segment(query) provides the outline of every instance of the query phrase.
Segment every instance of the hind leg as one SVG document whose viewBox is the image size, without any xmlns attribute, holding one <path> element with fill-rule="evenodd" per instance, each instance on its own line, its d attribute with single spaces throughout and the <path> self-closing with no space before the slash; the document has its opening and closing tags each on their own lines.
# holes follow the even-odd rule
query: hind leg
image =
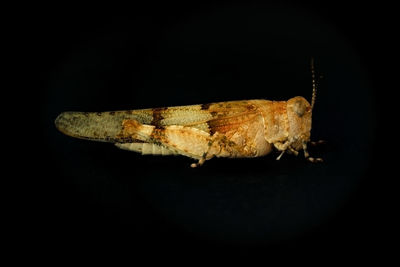
<svg viewBox="0 0 400 267">
<path fill-rule="evenodd" d="M 123 129 L 121 133 L 122 139 L 127 139 L 131 138 L 143 141 L 147 143 L 152 143 L 159 144 L 166 147 L 175 154 L 179 154 L 199 160 L 197 161 L 199 162 L 191 164 L 191 167 L 201 166 L 206 161 L 216 156 L 221 157 L 252 157 L 257 156 L 257 149 L 248 144 L 240 146 L 235 142 L 226 137 L 226 135 L 216 132 L 212 135 L 206 132 L 193 127 L 176 125 L 173 125 L 158 127 L 151 125 L 144 125 L 135 120 L 125 120 L 123 123 Z"/>
<path fill-rule="evenodd" d="M 196 128 L 184 126 L 174 125 L 159 127 L 142 124 L 135 120 L 125 120 L 123 123 L 123 128 L 121 133 L 122 139 L 135 139 L 150 143 L 159 144 L 174 152 L 174 154 L 178 154 L 197 159 L 202 164 L 205 160 L 209 159 L 212 154 L 212 151 L 210 151 L 210 142 L 212 139 L 209 134 Z"/>
</svg>

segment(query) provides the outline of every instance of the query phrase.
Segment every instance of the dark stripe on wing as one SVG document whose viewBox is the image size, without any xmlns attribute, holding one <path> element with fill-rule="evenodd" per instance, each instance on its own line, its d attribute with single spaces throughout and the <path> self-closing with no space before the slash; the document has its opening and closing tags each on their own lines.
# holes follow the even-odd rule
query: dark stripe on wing
<svg viewBox="0 0 400 267">
<path fill-rule="evenodd" d="M 155 108 L 152 110 L 153 114 L 153 117 L 151 122 L 150 125 L 153 125 L 157 127 L 161 127 L 162 126 L 161 122 L 164 118 L 163 116 L 163 112 L 169 108 L 164 107 L 162 108 Z"/>
<path fill-rule="evenodd" d="M 208 103 L 206 104 L 201 104 L 201 110 L 208 110 L 209 108 L 212 104 L 213 103 Z"/>
</svg>

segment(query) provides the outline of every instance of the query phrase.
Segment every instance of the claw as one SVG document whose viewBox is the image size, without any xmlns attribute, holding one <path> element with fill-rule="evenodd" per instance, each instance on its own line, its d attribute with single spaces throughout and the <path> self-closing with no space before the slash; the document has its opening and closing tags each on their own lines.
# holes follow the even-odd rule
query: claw
<svg viewBox="0 0 400 267">
<path fill-rule="evenodd" d="M 192 163 L 190 166 L 190 167 L 195 168 L 200 166 L 204 164 L 205 160 L 205 156 L 201 158 L 198 162 L 199 163 Z"/>
<path fill-rule="evenodd" d="M 298 156 L 299 152 L 294 149 L 293 148 L 289 146 L 289 148 L 288 148 L 290 152 L 294 154 L 296 156 Z"/>
<path fill-rule="evenodd" d="M 280 160 L 280 159 L 285 152 L 285 150 L 283 150 L 280 155 L 276 158 L 276 160 Z"/>
<path fill-rule="evenodd" d="M 313 163 L 323 162 L 323 159 L 321 158 L 308 157 L 307 160 Z"/>
<path fill-rule="evenodd" d="M 323 144 L 326 144 L 326 141 L 324 140 L 319 140 L 317 141 L 312 141 L 311 140 L 310 145 L 315 146 Z"/>
</svg>

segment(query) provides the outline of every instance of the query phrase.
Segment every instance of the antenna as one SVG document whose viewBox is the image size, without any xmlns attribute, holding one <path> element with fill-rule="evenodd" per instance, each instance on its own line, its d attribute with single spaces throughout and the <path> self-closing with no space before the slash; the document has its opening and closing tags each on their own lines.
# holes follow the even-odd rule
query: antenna
<svg viewBox="0 0 400 267">
<path fill-rule="evenodd" d="M 315 78 L 314 61 L 314 57 L 311 57 L 311 67 L 312 81 L 312 85 L 313 89 L 312 93 L 311 110 L 312 110 L 315 104 L 316 98 L 316 91 L 317 91 Z"/>
</svg>

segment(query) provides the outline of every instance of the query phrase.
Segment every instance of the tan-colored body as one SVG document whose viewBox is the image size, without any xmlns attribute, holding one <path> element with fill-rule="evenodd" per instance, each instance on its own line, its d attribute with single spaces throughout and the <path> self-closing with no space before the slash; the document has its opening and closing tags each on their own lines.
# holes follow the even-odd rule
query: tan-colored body
<svg viewBox="0 0 400 267">
<path fill-rule="evenodd" d="M 208 104 L 136 110 L 95 113 L 73 112 L 62 113 L 56 120 L 56 126 L 61 132 L 74 137 L 100 141 L 114 142 L 119 148 L 135 151 L 144 154 L 170 155 L 179 154 L 199 160 L 198 164 L 192 164 L 193 167 L 200 165 L 213 157 L 254 157 L 263 156 L 271 152 L 274 148 L 282 152 L 278 159 L 286 151 L 295 154 L 303 148 L 307 158 L 306 145 L 310 140 L 311 122 L 311 105 L 302 97 L 294 97 L 287 101 L 252 100 L 223 102 Z"/>
</svg>

